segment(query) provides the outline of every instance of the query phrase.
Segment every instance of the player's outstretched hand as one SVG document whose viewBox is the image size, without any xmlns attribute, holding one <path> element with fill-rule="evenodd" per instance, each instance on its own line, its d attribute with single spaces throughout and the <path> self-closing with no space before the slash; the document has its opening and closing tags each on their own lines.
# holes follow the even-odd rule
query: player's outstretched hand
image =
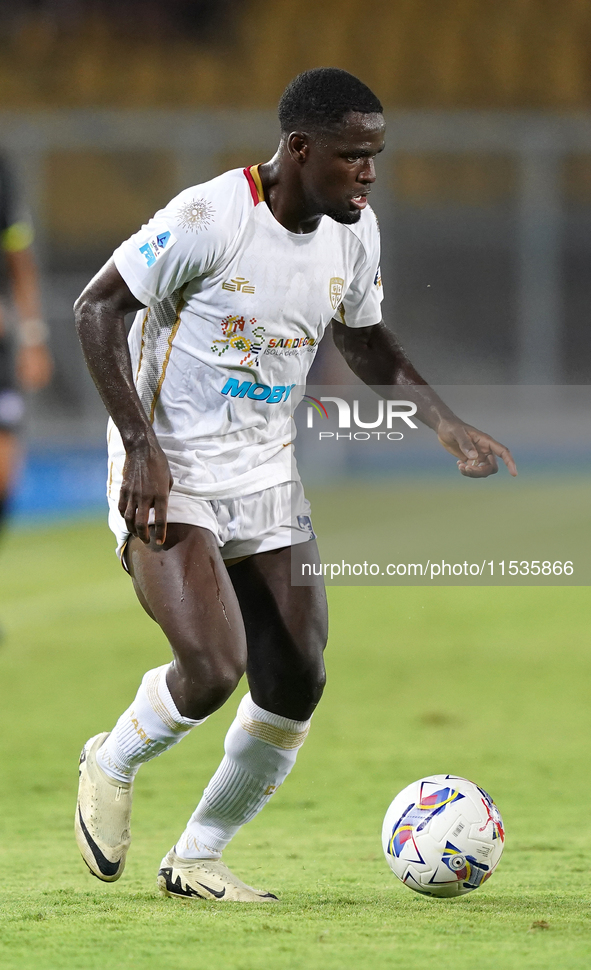
<svg viewBox="0 0 591 970">
<path fill-rule="evenodd" d="M 145 441 L 140 445 L 128 450 L 123 471 L 123 478 L 118 507 L 120 514 L 124 517 L 128 531 L 148 544 L 150 540 L 149 520 L 150 510 L 154 508 L 154 540 L 160 545 L 165 542 L 168 498 L 172 483 L 172 477 L 166 457 L 155 439 L 153 442 Z"/>
<path fill-rule="evenodd" d="M 484 478 L 497 473 L 498 469 L 497 458 L 501 458 L 512 476 L 517 476 L 517 469 L 513 458 L 508 448 L 497 441 L 489 435 L 471 426 L 460 422 L 442 421 L 437 430 L 438 438 L 443 447 L 458 459 L 458 468 L 462 475 L 472 478 Z"/>
</svg>

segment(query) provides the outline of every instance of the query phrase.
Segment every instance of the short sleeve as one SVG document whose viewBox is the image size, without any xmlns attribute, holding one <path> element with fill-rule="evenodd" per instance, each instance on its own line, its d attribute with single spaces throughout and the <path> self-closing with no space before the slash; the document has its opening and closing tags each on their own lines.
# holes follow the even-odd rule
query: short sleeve
<svg viewBox="0 0 591 970">
<path fill-rule="evenodd" d="M 135 297 L 147 307 L 163 301 L 190 280 L 208 274 L 224 250 L 232 233 L 240 205 L 231 207 L 232 184 L 220 190 L 221 178 L 184 190 L 137 232 L 119 246 L 113 254 L 115 265 Z"/>
<path fill-rule="evenodd" d="M 24 205 L 14 173 L 4 157 L 0 157 L 0 246 L 6 252 L 18 252 L 26 249 L 33 243 L 34 233 L 30 216 Z"/>
<path fill-rule="evenodd" d="M 383 293 L 380 265 L 380 239 L 378 223 L 373 211 L 368 207 L 363 214 L 363 225 L 354 228 L 361 245 L 359 258 L 356 265 L 354 277 L 344 295 L 335 318 L 350 328 L 368 327 L 379 323 L 382 319 L 381 308 Z"/>
</svg>

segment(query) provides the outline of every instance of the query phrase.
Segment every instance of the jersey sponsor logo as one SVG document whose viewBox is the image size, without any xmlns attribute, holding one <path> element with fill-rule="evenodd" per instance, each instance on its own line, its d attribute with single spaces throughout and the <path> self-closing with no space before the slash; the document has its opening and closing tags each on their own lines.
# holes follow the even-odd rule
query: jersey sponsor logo
<svg viewBox="0 0 591 970">
<path fill-rule="evenodd" d="M 230 348 L 244 354 L 238 363 L 251 367 L 258 367 L 260 354 L 264 343 L 265 327 L 261 325 L 254 327 L 257 321 L 254 317 L 249 320 L 250 334 L 244 332 L 247 322 L 243 315 L 230 315 L 221 320 L 222 338 L 214 340 L 210 350 L 221 358 Z"/>
<path fill-rule="evenodd" d="M 302 348 L 306 346 L 315 346 L 317 342 L 316 338 L 311 337 L 291 338 L 279 338 L 271 337 L 268 341 L 268 348 L 278 348 L 293 349 Z"/>
<path fill-rule="evenodd" d="M 263 354 L 272 356 L 285 357 L 292 357 L 297 356 L 303 352 L 315 353 L 318 341 L 317 338 L 305 336 L 292 338 L 274 337 L 269 337 Z"/>
<path fill-rule="evenodd" d="M 176 237 L 168 230 L 163 230 L 150 238 L 148 242 L 138 248 L 146 260 L 148 268 L 152 267 L 162 255 L 166 249 L 171 247 L 176 241 Z"/>
<path fill-rule="evenodd" d="M 215 211 L 209 202 L 202 198 L 191 200 L 180 207 L 177 213 L 178 224 L 183 228 L 189 231 L 197 233 L 204 229 L 207 229 L 213 220 Z"/>
<path fill-rule="evenodd" d="M 255 294 L 255 286 L 253 285 L 245 278 L 238 277 L 230 280 L 227 280 L 222 283 L 222 289 L 234 292 L 238 291 L 247 294 Z"/>
<path fill-rule="evenodd" d="M 236 378 L 229 378 L 220 392 L 226 396 L 245 398 L 269 404 L 275 404 L 287 401 L 295 384 L 286 386 L 282 385 L 270 386 L 250 381 L 239 382 Z"/>
<path fill-rule="evenodd" d="M 341 302 L 344 288 L 344 279 L 339 277 L 330 278 L 329 289 L 330 298 L 332 307 L 336 310 Z"/>
</svg>

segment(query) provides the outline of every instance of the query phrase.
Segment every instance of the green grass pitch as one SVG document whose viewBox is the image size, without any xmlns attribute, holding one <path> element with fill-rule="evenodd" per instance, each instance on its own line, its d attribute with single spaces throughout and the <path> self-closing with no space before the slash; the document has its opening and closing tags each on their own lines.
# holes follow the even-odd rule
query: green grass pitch
<svg viewBox="0 0 591 970">
<path fill-rule="evenodd" d="M 122 881 L 103 885 L 86 873 L 72 837 L 79 748 L 88 736 L 109 727 L 132 698 L 143 671 L 169 659 L 159 629 L 143 614 L 113 554 L 112 539 L 102 522 L 11 532 L 2 545 L 0 560 L 0 619 L 6 633 L 0 649 L 0 837 L 2 869 L 0 908 L 0 966 L 5 970 L 164 970 L 376 970 L 418 968 L 499 970 L 590 967 L 591 955 L 590 606 L 588 588 L 330 588 L 331 620 L 327 690 L 294 773 L 264 812 L 238 835 L 225 857 L 246 881 L 279 892 L 282 902 L 274 907 L 214 903 L 178 904 L 159 897 L 154 884 L 158 863 L 182 829 L 221 755 L 223 737 L 241 693 L 172 751 L 143 768 L 138 776 L 131 851 Z M 470 776 L 491 792 L 503 814 L 508 835 L 505 853 L 496 874 L 480 891 L 454 901 L 424 899 L 396 883 L 381 854 L 380 829 L 385 808 L 398 790 L 423 774 L 447 771 Z"/>
</svg>

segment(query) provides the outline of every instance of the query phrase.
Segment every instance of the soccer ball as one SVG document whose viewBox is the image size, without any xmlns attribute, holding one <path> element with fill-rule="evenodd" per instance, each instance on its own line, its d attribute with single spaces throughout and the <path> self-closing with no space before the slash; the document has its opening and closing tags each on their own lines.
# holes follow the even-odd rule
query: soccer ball
<svg viewBox="0 0 591 970">
<path fill-rule="evenodd" d="M 504 845 L 505 834 L 501 816 L 491 797 L 481 788 L 465 778 L 440 774 L 420 779 L 404 789 L 394 798 L 385 815 L 382 832 L 382 846 L 390 868 L 405 885 L 422 894 L 438 897 L 449 897 L 465 894 L 477 888 L 492 875 L 500 859 Z"/>
</svg>

